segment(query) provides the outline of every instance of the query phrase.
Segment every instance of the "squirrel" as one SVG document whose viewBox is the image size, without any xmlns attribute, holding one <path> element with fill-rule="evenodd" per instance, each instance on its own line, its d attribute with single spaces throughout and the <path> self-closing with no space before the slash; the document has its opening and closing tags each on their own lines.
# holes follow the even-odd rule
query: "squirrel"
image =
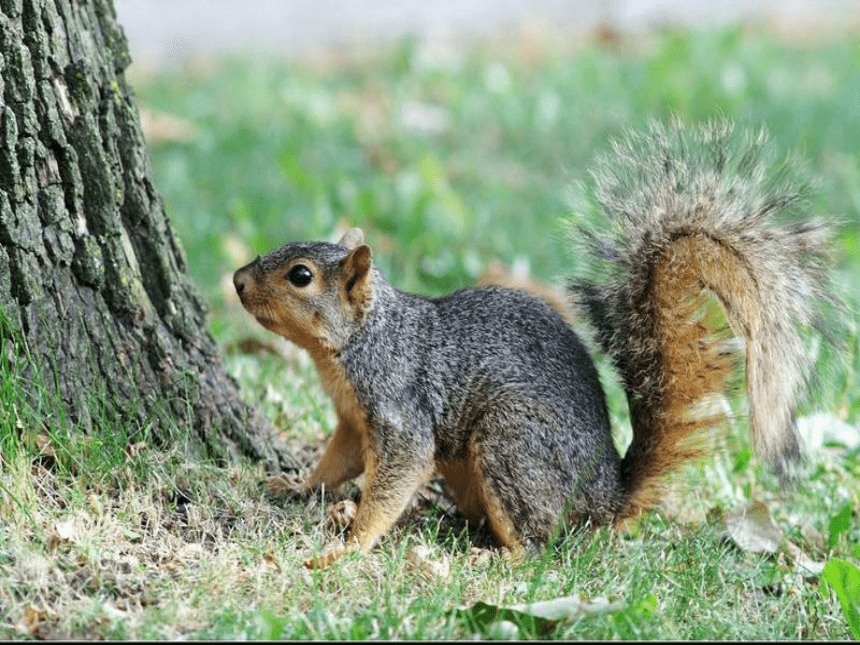
<svg viewBox="0 0 860 645">
<path fill-rule="evenodd" d="M 627 132 L 595 166 L 591 202 L 604 212 L 599 232 L 578 232 L 592 259 L 591 275 L 570 281 L 570 293 L 596 332 L 594 338 L 613 363 L 628 400 L 634 438 L 622 456 L 615 447 L 603 388 L 589 351 L 565 320 L 560 306 L 522 290 L 492 286 L 461 290 L 436 299 L 394 289 L 375 264 L 361 229 L 350 229 L 338 243 L 292 242 L 236 270 L 233 281 L 243 306 L 260 324 L 308 351 L 337 410 L 338 423 L 321 459 L 301 487 L 334 486 L 365 473 L 365 484 L 348 539 L 304 563 L 308 567 L 326 567 L 350 550 L 371 548 L 399 517 L 417 488 L 436 473 L 443 476 L 466 520 L 487 521 L 497 541 L 517 554 L 546 543 L 561 524 L 619 525 L 656 505 L 664 478 L 681 463 L 704 452 L 696 438 L 722 418 L 700 412 L 708 398 L 725 393 L 739 357 L 722 332 L 730 329 L 743 338 L 751 432 L 755 448 L 781 472 L 801 454 L 794 413 L 810 362 L 797 329 L 822 322 L 815 303 L 824 297 L 826 225 L 806 220 L 785 226 L 772 222 L 779 213 L 802 210 L 804 190 L 766 164 L 765 135 L 738 131 L 726 122 L 689 128 L 676 121 L 668 125 L 653 122 L 644 133 Z M 701 304 L 710 293 L 723 308 L 728 325 Z"/>
</svg>

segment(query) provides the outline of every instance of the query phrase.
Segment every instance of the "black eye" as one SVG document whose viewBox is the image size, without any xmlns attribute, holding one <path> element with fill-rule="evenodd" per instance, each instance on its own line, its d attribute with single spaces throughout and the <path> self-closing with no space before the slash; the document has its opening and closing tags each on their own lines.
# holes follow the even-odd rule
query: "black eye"
<svg viewBox="0 0 860 645">
<path fill-rule="evenodd" d="M 298 287 L 305 287 L 313 280 L 313 274 L 309 268 L 301 263 L 291 268 L 287 275 L 287 279 L 294 285 Z"/>
</svg>

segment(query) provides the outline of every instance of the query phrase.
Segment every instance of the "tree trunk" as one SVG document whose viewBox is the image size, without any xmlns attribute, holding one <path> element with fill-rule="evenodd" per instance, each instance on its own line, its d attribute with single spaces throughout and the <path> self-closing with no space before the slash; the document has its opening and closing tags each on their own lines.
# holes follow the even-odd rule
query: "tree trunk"
<svg viewBox="0 0 860 645">
<path fill-rule="evenodd" d="M 112 0 L 0 0 L 0 306 L 9 322 L 0 339 L 5 357 L 30 355 L 23 368 L 31 380 L 35 369 L 51 397 L 40 396 L 42 414 L 66 417 L 86 429 L 92 425 L 93 406 L 165 443 L 178 425 L 217 453 L 245 454 L 276 466 L 284 454 L 276 448 L 273 428 L 240 401 L 236 383 L 224 373 L 216 345 L 204 326 L 206 309 L 187 272 L 184 255 L 154 187 L 136 105 L 123 73 L 130 61 L 126 39 L 117 22 Z M 45 411 L 45 399 L 57 402 Z M 34 388 L 25 396 L 35 398 Z"/>
</svg>

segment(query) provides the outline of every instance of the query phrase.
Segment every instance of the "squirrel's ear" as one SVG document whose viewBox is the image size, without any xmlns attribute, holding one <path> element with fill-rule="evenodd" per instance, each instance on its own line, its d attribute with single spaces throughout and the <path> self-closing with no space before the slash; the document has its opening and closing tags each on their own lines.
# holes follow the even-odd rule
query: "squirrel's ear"
<svg viewBox="0 0 860 645">
<path fill-rule="evenodd" d="M 339 244 L 345 246 L 350 249 L 355 249 L 364 242 L 364 236 L 363 231 L 359 228 L 351 228 L 345 232 L 339 242 Z"/>
<path fill-rule="evenodd" d="M 370 271 L 372 263 L 372 254 L 369 246 L 362 244 L 351 251 L 343 261 L 345 285 L 345 289 L 348 294 L 352 294 L 359 293 L 365 290 L 369 283 Z"/>
</svg>

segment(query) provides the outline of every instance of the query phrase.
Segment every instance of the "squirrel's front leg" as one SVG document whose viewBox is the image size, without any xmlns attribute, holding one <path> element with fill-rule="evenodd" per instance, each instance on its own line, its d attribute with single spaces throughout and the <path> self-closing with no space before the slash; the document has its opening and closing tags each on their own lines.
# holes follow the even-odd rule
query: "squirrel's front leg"
<svg viewBox="0 0 860 645">
<path fill-rule="evenodd" d="M 360 503 L 349 536 L 344 544 L 328 548 L 318 557 L 305 561 L 304 566 L 308 568 L 324 568 L 347 553 L 354 550 L 368 551 L 394 523 L 401 514 L 415 491 L 432 474 L 434 467 L 432 442 L 427 446 L 406 445 L 392 446 L 390 441 L 380 442 L 371 441 L 365 456 L 365 484 Z M 377 450 L 379 443 L 388 444 L 381 455 Z"/>
<path fill-rule="evenodd" d="M 305 490 L 321 484 L 332 487 L 354 478 L 363 472 L 365 468 L 364 457 L 364 447 L 365 439 L 354 421 L 346 417 L 341 417 L 334 433 L 328 441 L 324 454 L 312 472 L 301 487 Z"/>
</svg>

